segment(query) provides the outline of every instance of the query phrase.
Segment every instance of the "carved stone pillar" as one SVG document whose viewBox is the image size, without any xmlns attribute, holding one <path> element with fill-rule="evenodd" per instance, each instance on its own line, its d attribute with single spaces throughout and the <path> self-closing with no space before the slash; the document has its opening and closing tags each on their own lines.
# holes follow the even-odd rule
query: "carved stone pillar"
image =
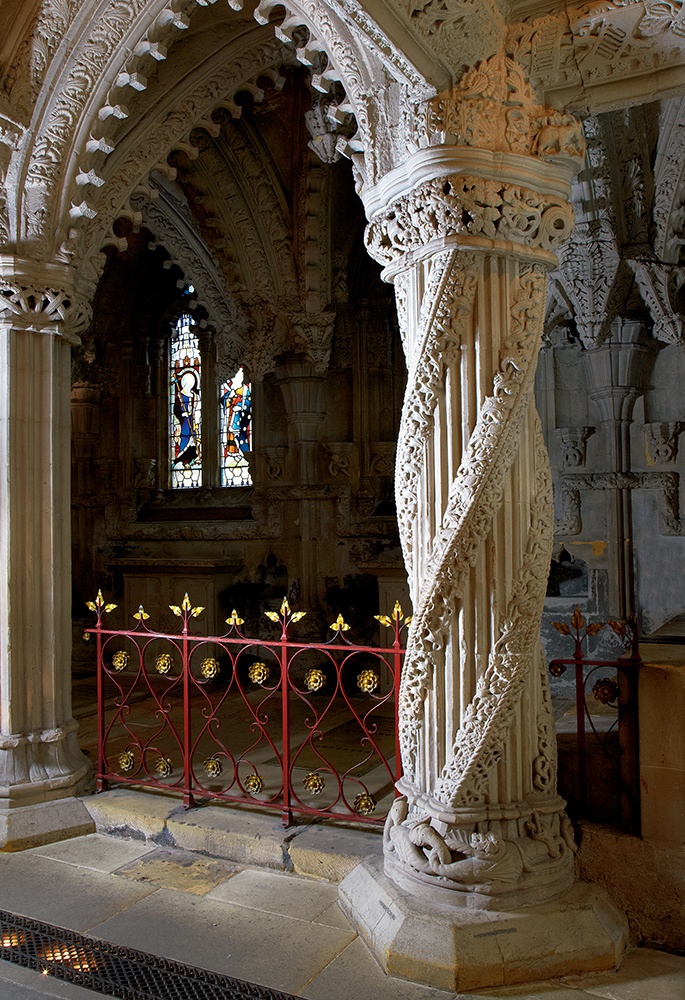
<svg viewBox="0 0 685 1000">
<path fill-rule="evenodd" d="M 324 416 L 323 397 L 323 375 L 317 372 L 312 364 L 301 355 L 290 355 L 278 366 L 277 375 L 285 401 L 288 423 L 293 429 L 296 443 L 299 453 L 299 463 L 298 474 L 300 483 L 316 483 L 318 478 L 319 440 L 321 424 Z"/>
<path fill-rule="evenodd" d="M 0 256 L 0 343 L 2 348 L 0 407 L 0 502 L 2 521 L 0 536 L 0 846 L 16 848 L 64 836 L 91 826 L 84 804 L 70 797 L 82 790 L 90 768 L 77 743 L 77 726 L 71 713 L 70 380 L 70 350 L 87 321 L 87 307 L 68 291 L 70 274 L 64 265 L 40 265 Z"/>
<path fill-rule="evenodd" d="M 292 515 L 299 532 L 299 557 L 300 599 L 305 607 L 313 607 L 317 604 L 318 548 L 322 537 L 321 516 L 321 505 L 312 493 L 319 476 L 320 449 L 319 438 L 324 413 L 323 396 L 323 376 L 305 356 L 292 354 L 287 356 L 277 370 L 277 375 L 285 401 L 288 422 L 293 431 L 298 462 L 296 473 L 298 488 L 293 491 L 293 499 L 297 504 L 297 514 Z"/>
<path fill-rule="evenodd" d="M 607 472 L 615 479 L 615 486 L 611 488 L 607 509 L 609 552 L 609 595 L 610 613 L 619 618 L 626 618 L 636 611 L 634 588 L 633 522 L 631 489 L 625 485 L 624 476 L 631 468 L 630 432 L 635 404 L 644 390 L 646 370 L 655 350 L 646 345 L 646 334 L 643 322 L 618 318 L 613 321 L 609 341 L 585 353 L 584 357 L 588 374 L 589 396 L 596 403 L 600 417 L 599 433 L 604 436 L 602 452 Z"/>
<path fill-rule="evenodd" d="M 453 145 L 427 145 L 366 194 L 368 250 L 385 265 L 384 278 L 394 281 L 409 377 L 396 457 L 396 503 L 414 614 L 408 640 L 400 696 L 400 736 L 404 774 L 384 832 L 385 876 L 375 871 L 377 909 L 369 901 L 368 874 L 352 874 L 341 887 L 341 902 L 394 974 L 421 978 L 447 990 L 525 979 L 526 945 L 517 941 L 508 959 L 482 942 L 465 943 L 465 934 L 499 933 L 494 915 L 467 916 L 475 911 L 506 911 L 547 901 L 570 890 L 573 878 L 574 835 L 556 788 L 556 747 L 546 670 L 539 635 L 553 536 L 550 469 L 533 397 L 535 367 L 543 329 L 547 271 L 556 265 L 555 251 L 571 232 L 570 182 L 582 148 L 577 122 L 539 108 L 517 65 L 499 56 L 466 74 L 457 92 L 439 97 L 433 112 Z M 437 906 L 430 945 L 422 943 L 420 925 L 430 912 L 423 903 Z M 565 942 L 555 956 L 541 956 L 535 971 L 561 969 Z M 588 945 L 592 936 L 586 929 L 574 941 Z M 383 904 L 406 920 L 385 918 Z M 616 961 L 612 942 L 603 961 Z M 446 917 L 445 904 L 458 912 Z"/>
</svg>

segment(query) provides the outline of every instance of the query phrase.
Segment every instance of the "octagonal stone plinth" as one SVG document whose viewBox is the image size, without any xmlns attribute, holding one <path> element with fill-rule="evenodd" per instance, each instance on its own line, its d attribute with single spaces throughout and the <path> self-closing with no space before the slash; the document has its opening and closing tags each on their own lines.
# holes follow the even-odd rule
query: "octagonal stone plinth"
<svg viewBox="0 0 685 1000">
<path fill-rule="evenodd" d="M 390 975 L 445 990 L 455 991 L 528 982 L 582 972 L 593 972 L 617 968 L 628 942 L 628 921 L 601 889 L 579 882 L 562 896 L 544 904 L 501 911 L 465 908 L 432 903 L 412 895 L 395 885 L 383 872 L 383 861 L 374 858 L 363 861 L 340 884 L 339 903 L 384 970 Z"/>
</svg>

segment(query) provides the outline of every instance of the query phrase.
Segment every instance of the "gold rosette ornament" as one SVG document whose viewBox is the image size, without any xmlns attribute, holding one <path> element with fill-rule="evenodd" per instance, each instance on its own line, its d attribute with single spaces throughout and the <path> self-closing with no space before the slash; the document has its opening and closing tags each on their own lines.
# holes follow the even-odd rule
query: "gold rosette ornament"
<svg viewBox="0 0 685 1000">
<path fill-rule="evenodd" d="M 201 663 L 200 668 L 202 676 L 207 679 L 213 679 L 219 672 L 220 667 L 217 659 L 212 657 L 207 657 Z"/>
<path fill-rule="evenodd" d="M 376 801 L 373 796 L 368 793 L 359 793 L 355 798 L 353 804 L 353 808 L 359 815 L 366 816 L 372 814 L 376 807 Z"/>
<path fill-rule="evenodd" d="M 171 758 L 161 756 L 156 760 L 154 769 L 160 777 L 168 777 L 173 772 L 173 767 Z"/>
<path fill-rule="evenodd" d="M 304 677 L 304 683 L 309 692 L 314 692 L 321 690 L 324 686 L 326 682 L 326 675 L 322 670 L 315 668 L 307 671 Z"/>
<path fill-rule="evenodd" d="M 171 655 L 167 653 L 162 653 L 157 656 L 155 660 L 155 668 L 159 674 L 163 675 L 169 673 L 173 667 L 173 659 Z"/>
<path fill-rule="evenodd" d="M 119 769 L 123 772 L 128 772 L 132 770 L 134 766 L 135 760 L 133 752 L 128 750 L 120 753 L 118 760 Z"/>
<path fill-rule="evenodd" d="M 128 665 L 130 658 L 128 652 L 121 650 L 114 652 L 112 656 L 112 667 L 117 672 L 123 671 Z"/>
<path fill-rule="evenodd" d="M 592 689 L 592 692 L 595 699 L 602 704 L 607 705 L 618 700 L 620 692 L 617 682 L 610 678 L 602 678 L 595 683 Z"/>
<path fill-rule="evenodd" d="M 248 676 L 251 682 L 258 685 L 263 685 L 269 680 L 269 670 L 264 662 L 255 662 L 250 667 L 248 671 Z"/>
<path fill-rule="evenodd" d="M 221 775 L 223 768 L 221 761 L 218 757 L 212 756 L 204 761 L 204 768 L 209 777 L 218 777 Z"/>
<path fill-rule="evenodd" d="M 260 793 L 264 788 L 264 780 L 262 776 L 256 773 L 252 773 L 245 778 L 244 787 L 247 792 L 253 795 Z"/>
<path fill-rule="evenodd" d="M 372 693 L 377 688 L 379 681 L 378 675 L 372 670 L 366 669 L 359 674 L 357 678 L 357 684 L 361 691 L 368 694 Z"/>
<path fill-rule="evenodd" d="M 309 772 L 303 779 L 303 785 L 306 790 L 315 795 L 322 793 L 325 787 L 325 782 L 322 776 L 316 772 Z"/>
</svg>

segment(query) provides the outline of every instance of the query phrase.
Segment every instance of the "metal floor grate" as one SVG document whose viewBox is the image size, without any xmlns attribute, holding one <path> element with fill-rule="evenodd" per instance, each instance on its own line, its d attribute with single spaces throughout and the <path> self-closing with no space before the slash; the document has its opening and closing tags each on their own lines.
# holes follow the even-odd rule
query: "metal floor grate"
<svg viewBox="0 0 685 1000">
<path fill-rule="evenodd" d="M 121 1000 L 296 1000 L 292 995 L 128 948 L 115 945 L 65 929 L 0 910 L 0 958 L 7 961 Z"/>
</svg>

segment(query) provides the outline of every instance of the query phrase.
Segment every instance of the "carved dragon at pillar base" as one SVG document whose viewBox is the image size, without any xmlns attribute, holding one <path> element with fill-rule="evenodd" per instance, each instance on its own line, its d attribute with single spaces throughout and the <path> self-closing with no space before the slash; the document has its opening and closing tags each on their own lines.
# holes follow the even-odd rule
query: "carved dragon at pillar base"
<svg viewBox="0 0 685 1000">
<path fill-rule="evenodd" d="M 488 810 L 488 818 L 479 810 L 469 819 L 463 814 L 450 822 L 428 817 L 417 800 L 413 804 L 411 815 L 407 796 L 395 799 L 384 828 L 384 860 L 386 873 L 395 883 L 413 893 L 455 906 L 502 910 L 512 906 L 530 905 L 567 891 L 573 882 L 573 856 L 577 849 L 571 824 L 564 810 L 565 803 L 559 798 L 547 799 L 536 809 L 526 802 L 500 810 Z"/>
</svg>

